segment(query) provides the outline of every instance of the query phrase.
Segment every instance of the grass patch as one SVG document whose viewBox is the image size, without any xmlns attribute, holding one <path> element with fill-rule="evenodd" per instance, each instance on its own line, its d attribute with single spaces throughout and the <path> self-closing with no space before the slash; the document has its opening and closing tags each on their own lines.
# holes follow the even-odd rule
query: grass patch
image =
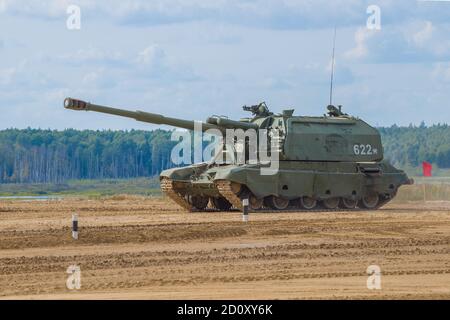
<svg viewBox="0 0 450 320">
<path fill-rule="evenodd" d="M 0 184 L 0 196 L 44 196 L 48 195 L 71 196 L 69 195 L 92 197 L 98 197 L 118 195 L 133 195 L 154 196 L 161 195 L 158 176 L 151 178 L 121 179 L 91 180 L 71 180 L 66 183 L 60 184 Z"/>
<path fill-rule="evenodd" d="M 450 201 L 450 184 L 442 183 L 436 183 L 430 184 L 420 184 L 401 186 L 394 201 L 402 202 L 403 201 Z"/>
<path fill-rule="evenodd" d="M 117 200 L 126 199 L 130 196 L 161 196 L 158 176 L 152 178 L 120 179 L 92 180 L 72 180 L 62 184 L 0 184 L 0 196 L 79 196 L 91 198 L 99 198 L 110 197 Z M 413 185 L 402 186 L 397 194 L 396 201 L 423 201 L 424 197 L 428 201 L 450 201 L 450 177 L 433 177 L 429 178 L 419 177 L 413 177 L 416 183 Z"/>
</svg>

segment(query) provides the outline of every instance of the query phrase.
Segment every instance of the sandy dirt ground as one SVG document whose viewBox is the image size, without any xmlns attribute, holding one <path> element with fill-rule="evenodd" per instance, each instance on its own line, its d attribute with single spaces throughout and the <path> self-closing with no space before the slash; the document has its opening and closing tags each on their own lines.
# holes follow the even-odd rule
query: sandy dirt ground
<svg viewBox="0 0 450 320">
<path fill-rule="evenodd" d="M 185 213 L 168 199 L 126 198 L 125 199 L 93 200 L 70 199 L 32 202 L 0 201 L 0 299 L 273 299 L 423 299 L 450 299 L 450 202 L 414 202 L 389 205 L 375 212 L 363 212 L 265 213 L 251 214 L 249 224 L 242 223 L 240 212 L 216 213 Z M 381 269 L 381 290 L 369 290 L 366 286 L 368 265 L 378 265 Z M 81 290 L 70 290 L 66 287 L 67 269 L 72 264 L 81 268 Z M 71 215 L 75 212 L 79 214 L 80 235 L 78 241 L 71 238 Z"/>
</svg>

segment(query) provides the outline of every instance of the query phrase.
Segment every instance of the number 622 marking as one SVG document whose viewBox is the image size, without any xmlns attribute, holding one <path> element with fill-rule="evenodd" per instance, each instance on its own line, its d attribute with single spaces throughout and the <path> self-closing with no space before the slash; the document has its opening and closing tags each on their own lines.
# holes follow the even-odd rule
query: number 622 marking
<svg viewBox="0 0 450 320">
<path fill-rule="evenodd" d="M 373 151 L 372 145 L 368 144 L 355 144 L 353 148 L 354 154 L 357 155 L 370 155 L 374 154 Z"/>
</svg>

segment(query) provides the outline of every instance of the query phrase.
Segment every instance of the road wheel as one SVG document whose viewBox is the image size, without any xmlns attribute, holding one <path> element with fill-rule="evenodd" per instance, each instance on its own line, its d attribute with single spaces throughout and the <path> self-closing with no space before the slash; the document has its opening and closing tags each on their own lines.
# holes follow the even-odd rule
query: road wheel
<svg viewBox="0 0 450 320">
<path fill-rule="evenodd" d="M 336 197 L 332 198 L 329 198 L 322 201 L 323 205 L 326 209 L 336 209 L 338 207 L 340 200 L 340 198 Z"/>
<path fill-rule="evenodd" d="M 209 201 L 209 198 L 200 196 L 193 196 L 191 195 L 187 198 L 189 199 L 189 203 L 193 205 L 196 209 L 200 210 L 204 210 L 207 206 Z"/>
<path fill-rule="evenodd" d="M 304 196 L 306 197 L 301 197 L 299 202 L 302 209 L 303 208 L 309 210 L 314 209 L 317 205 L 317 200 L 311 197 Z"/>
<path fill-rule="evenodd" d="M 364 196 L 363 197 L 359 202 L 359 206 L 362 208 L 369 209 L 369 210 L 374 209 L 378 206 L 380 198 L 377 192 L 371 192 L 370 193 Z"/>
<path fill-rule="evenodd" d="M 212 201 L 211 201 L 214 207 L 215 208 L 222 211 L 229 211 L 232 205 L 229 201 L 222 197 L 218 197 L 220 198 L 211 198 Z"/>
<path fill-rule="evenodd" d="M 252 193 L 249 198 L 249 208 L 252 210 L 258 210 L 262 208 L 264 201 L 264 199 L 260 199 L 256 198 Z"/>
<path fill-rule="evenodd" d="M 269 196 L 267 199 L 267 204 L 268 204 L 270 208 L 277 210 L 282 210 L 286 209 L 289 205 L 289 200 L 274 196 Z"/>
<path fill-rule="evenodd" d="M 359 201 L 346 198 L 342 198 L 341 200 L 340 207 L 346 209 L 355 209 Z"/>
</svg>

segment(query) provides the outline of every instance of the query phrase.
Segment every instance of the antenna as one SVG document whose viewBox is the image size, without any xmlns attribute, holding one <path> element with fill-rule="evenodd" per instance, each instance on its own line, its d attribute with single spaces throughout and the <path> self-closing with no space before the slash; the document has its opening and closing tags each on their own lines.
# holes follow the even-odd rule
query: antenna
<svg viewBox="0 0 450 320">
<path fill-rule="evenodd" d="M 333 46 L 332 57 L 331 73 L 330 90 L 330 103 L 328 104 L 332 105 L 333 87 L 334 70 L 335 54 L 336 33 L 336 27 L 335 25 L 334 32 Z"/>
</svg>

